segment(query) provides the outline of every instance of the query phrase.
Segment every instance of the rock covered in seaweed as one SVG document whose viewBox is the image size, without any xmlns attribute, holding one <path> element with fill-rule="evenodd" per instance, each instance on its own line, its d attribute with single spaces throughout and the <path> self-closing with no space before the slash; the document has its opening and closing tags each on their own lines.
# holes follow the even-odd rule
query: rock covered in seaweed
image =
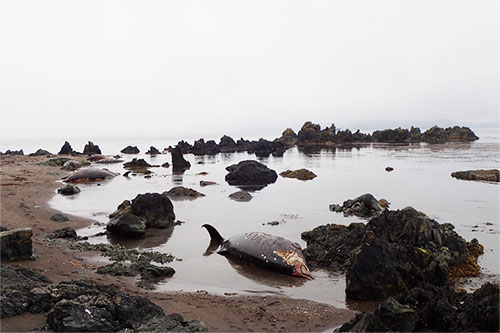
<svg viewBox="0 0 500 333">
<path fill-rule="evenodd" d="M 371 219 L 366 225 L 357 223 L 346 226 L 331 225 L 323 226 L 302 234 L 302 238 L 308 242 L 303 252 L 309 264 L 318 267 L 335 267 L 340 266 L 346 268 L 346 295 L 347 299 L 366 300 L 383 300 L 390 296 L 398 295 L 408 289 L 421 286 L 426 283 L 437 286 L 450 286 L 450 270 L 454 267 L 465 264 L 471 256 L 467 249 L 465 240 L 453 231 L 452 224 L 440 224 L 412 208 L 409 207 L 401 210 L 393 211 L 386 210 Z"/>
<path fill-rule="evenodd" d="M 303 169 L 293 170 L 287 170 L 280 173 L 280 176 L 288 178 L 295 178 L 301 180 L 311 180 L 318 176 L 317 175 L 310 171 L 306 169 L 302 168 Z"/>
<path fill-rule="evenodd" d="M 366 193 L 356 198 L 347 200 L 343 202 L 342 206 L 333 204 L 329 207 L 331 211 L 340 212 L 344 212 L 345 215 L 355 215 L 359 217 L 371 217 L 381 212 L 384 208 L 382 204 L 370 193 Z M 387 201 L 383 199 L 385 204 Z"/>
<path fill-rule="evenodd" d="M 163 192 L 163 195 L 165 195 L 174 200 L 193 199 L 204 196 L 206 195 L 202 193 L 190 188 L 188 188 L 181 186 L 176 186 L 169 190 L 170 191 Z"/>
<path fill-rule="evenodd" d="M 483 181 L 492 182 L 500 182 L 500 171 L 497 169 L 490 169 L 488 170 L 476 170 L 458 171 L 451 174 L 452 177 L 463 180 Z"/>
</svg>

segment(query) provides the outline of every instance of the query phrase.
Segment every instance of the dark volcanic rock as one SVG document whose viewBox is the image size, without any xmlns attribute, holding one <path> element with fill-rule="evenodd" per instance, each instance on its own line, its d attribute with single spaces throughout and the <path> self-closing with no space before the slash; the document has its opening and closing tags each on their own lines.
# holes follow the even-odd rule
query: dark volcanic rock
<svg viewBox="0 0 500 333">
<path fill-rule="evenodd" d="M 165 228 L 173 225 L 175 218 L 172 201 L 166 196 L 158 193 L 146 193 L 137 195 L 131 202 L 131 213 L 146 220 L 146 227 Z"/>
<path fill-rule="evenodd" d="M 88 142 L 85 146 L 83 152 L 83 154 L 88 155 L 97 154 L 101 154 L 101 151 L 98 145 L 95 145 L 93 142 L 89 141 Z"/>
<path fill-rule="evenodd" d="M 321 137 L 320 133 L 321 129 L 320 125 L 318 125 L 308 121 L 304 123 L 302 127 L 299 131 L 297 136 L 299 143 L 316 143 L 320 141 Z"/>
<path fill-rule="evenodd" d="M 65 228 L 59 229 L 50 234 L 46 236 L 47 239 L 66 238 L 76 240 L 80 240 L 87 239 L 76 235 L 78 234 L 76 232 L 73 228 L 67 227 L 63 227 Z"/>
<path fill-rule="evenodd" d="M 81 191 L 79 187 L 75 185 L 68 184 L 63 187 L 58 189 L 57 192 L 60 194 L 70 196 L 68 195 L 73 195 L 79 193 Z"/>
<path fill-rule="evenodd" d="M 230 137 L 226 135 L 224 135 L 220 140 L 219 145 L 221 152 L 228 153 L 236 152 L 238 149 L 236 142 Z"/>
<path fill-rule="evenodd" d="M 144 237 L 146 230 L 146 224 L 145 220 L 136 216 L 131 214 L 125 213 L 126 214 L 119 215 L 113 218 L 108 222 L 106 226 L 106 230 L 114 234 L 118 235 L 134 237 Z"/>
<path fill-rule="evenodd" d="M 162 153 L 156 148 L 152 146 L 150 146 L 150 149 L 145 153 L 151 155 L 157 155 Z"/>
<path fill-rule="evenodd" d="M 69 142 L 65 141 L 65 142 L 62 147 L 58 154 L 60 155 L 63 154 L 72 154 L 74 152 Z"/>
<path fill-rule="evenodd" d="M 174 172 L 183 172 L 191 167 L 190 162 L 184 159 L 183 154 L 183 152 L 181 146 L 177 145 L 171 152 L 172 158 L 172 167 Z"/>
<path fill-rule="evenodd" d="M 458 179 L 467 180 L 481 181 L 496 182 L 500 182 L 500 171 L 497 169 L 492 169 L 488 170 L 472 170 L 462 171 L 452 172 L 451 176 Z"/>
<path fill-rule="evenodd" d="M 11 151 L 10 149 L 6 151 L 4 152 L 6 153 L 0 153 L 0 155 L 19 155 L 23 156 L 24 154 L 23 150 L 22 149 L 18 151 Z"/>
<path fill-rule="evenodd" d="M 137 154 L 141 151 L 136 147 L 138 146 L 130 146 L 130 145 L 121 150 L 121 153 L 128 154 Z"/>
<path fill-rule="evenodd" d="M 24 260 L 31 259 L 32 255 L 32 237 L 33 233 L 31 228 L 23 228 L 0 232 L 0 237 L 1 261 L 7 261 Z"/>
<path fill-rule="evenodd" d="M 467 142 L 477 140 L 479 139 L 470 128 L 466 127 L 460 127 L 456 126 L 452 128 L 450 127 L 445 129 L 435 126 L 425 131 L 421 136 L 421 140 L 425 142 L 432 143 L 442 143 L 446 142 L 453 141 Z"/>
<path fill-rule="evenodd" d="M 132 161 L 131 161 L 124 163 L 124 168 L 132 170 L 139 169 L 144 169 L 152 167 L 152 166 L 143 159 L 141 159 L 133 158 Z"/>
<path fill-rule="evenodd" d="M 408 129 L 404 129 L 400 128 L 394 129 L 378 130 L 373 132 L 372 135 L 373 141 L 377 142 L 388 143 L 409 143 L 413 140 L 410 135 L 410 131 Z"/>
<path fill-rule="evenodd" d="M 291 128 L 288 128 L 282 132 L 282 136 L 281 137 L 276 140 L 278 140 L 284 144 L 289 147 L 292 147 L 296 145 L 298 140 L 298 136 L 297 135 Z"/>
<path fill-rule="evenodd" d="M 53 154 L 46 150 L 40 149 L 39 149 L 35 152 L 28 155 L 31 156 L 38 156 L 53 155 Z"/>
<path fill-rule="evenodd" d="M 465 240 L 455 233 L 451 224 L 440 224 L 412 208 L 408 207 L 402 210 L 394 211 L 386 210 L 374 217 L 365 225 L 357 223 L 349 226 L 327 225 L 302 234 L 302 238 L 307 241 L 307 248 L 303 251 L 308 263 L 314 266 L 325 267 L 341 266 L 346 268 L 346 295 L 348 299 L 369 300 L 383 300 L 390 296 L 398 295 L 408 289 L 428 284 L 439 286 L 450 286 L 449 274 L 451 268 L 465 264 L 469 259 L 470 254 L 467 249 Z"/>
<path fill-rule="evenodd" d="M 190 151 L 192 153 L 195 155 L 214 155 L 220 153 L 221 149 L 220 148 L 214 140 L 208 140 L 206 143 L 203 138 L 200 139 L 196 141 L 195 141 Z"/>
<path fill-rule="evenodd" d="M 256 161 L 250 160 L 246 160 L 230 166 L 226 167 L 226 169 L 229 173 L 225 176 L 225 180 L 231 185 L 265 185 L 276 182 L 277 176 L 275 171 L 270 169 L 263 164 Z"/>
</svg>

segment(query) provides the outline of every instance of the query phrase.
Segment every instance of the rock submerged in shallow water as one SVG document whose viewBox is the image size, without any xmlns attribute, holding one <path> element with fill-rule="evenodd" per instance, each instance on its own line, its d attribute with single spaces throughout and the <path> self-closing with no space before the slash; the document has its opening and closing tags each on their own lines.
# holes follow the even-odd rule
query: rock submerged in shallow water
<svg viewBox="0 0 500 333">
<path fill-rule="evenodd" d="M 121 153 L 128 154 L 137 154 L 141 151 L 136 147 L 138 146 L 130 146 L 130 145 L 121 150 Z"/>
<path fill-rule="evenodd" d="M 183 172 L 191 167 L 190 162 L 184 159 L 183 155 L 183 151 L 181 147 L 182 146 L 177 145 L 174 149 L 171 150 L 172 160 L 172 167 L 174 172 Z"/>
<path fill-rule="evenodd" d="M 492 182 L 500 182 L 500 171 L 497 169 L 491 169 L 489 170 L 476 170 L 458 171 L 451 174 L 452 177 L 463 180 L 483 181 Z"/>
<path fill-rule="evenodd" d="M 113 234 L 123 236 L 132 237 L 136 237 L 140 238 L 145 236 L 146 228 L 146 224 L 145 220 L 134 215 L 125 213 L 126 214 L 119 215 L 113 218 L 108 222 L 106 226 L 106 230 Z"/>
<path fill-rule="evenodd" d="M 250 201 L 253 197 L 252 196 L 249 192 L 241 190 L 230 194 L 228 197 L 236 201 L 242 202 L 246 202 Z"/>
<path fill-rule="evenodd" d="M 1 260 L 6 261 L 27 260 L 32 258 L 33 252 L 32 243 L 32 239 L 33 233 L 31 228 L 22 228 L 6 231 L 0 232 L 0 238 Z"/>
<path fill-rule="evenodd" d="M 229 173 L 225 176 L 225 180 L 231 185 L 266 185 L 275 182 L 278 176 L 275 171 L 270 169 L 265 165 L 259 162 L 252 160 L 246 160 L 230 166 L 226 167 L 226 169 Z"/>
<path fill-rule="evenodd" d="M 163 195 L 165 195 L 174 200 L 190 199 L 194 199 L 196 198 L 205 196 L 206 195 L 202 193 L 190 188 L 188 188 L 181 186 L 176 186 L 169 190 L 170 191 L 163 192 Z"/>
<path fill-rule="evenodd" d="M 151 155 L 158 155 L 162 153 L 158 150 L 158 149 L 153 146 L 150 146 L 150 148 L 146 153 L 146 154 Z"/>
<path fill-rule="evenodd" d="M 70 196 L 68 195 L 73 195 L 79 193 L 81 191 L 79 187 L 75 185 L 68 184 L 63 187 L 58 189 L 57 192 L 60 194 Z"/>
<path fill-rule="evenodd" d="M 318 176 L 317 175 L 310 171 L 306 169 L 302 168 L 303 169 L 293 170 L 287 170 L 280 173 L 280 176 L 288 178 L 295 178 L 301 180 L 311 180 Z"/>
</svg>

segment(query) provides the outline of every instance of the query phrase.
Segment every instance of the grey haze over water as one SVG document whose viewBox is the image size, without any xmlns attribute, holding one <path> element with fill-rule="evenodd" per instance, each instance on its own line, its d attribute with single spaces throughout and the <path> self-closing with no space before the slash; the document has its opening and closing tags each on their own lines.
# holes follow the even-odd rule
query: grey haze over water
<svg viewBox="0 0 500 333">
<path fill-rule="evenodd" d="M 333 122 L 340 128 L 378 129 L 417 126 L 424 130 L 435 124 L 440 126 L 461 125 L 475 127 L 499 127 L 499 1 L 412 0 L 254 1 L 191 0 L 173 1 L 45 1 L 5 0 L 0 3 L 0 82 L 1 140 L 3 144 L 17 140 L 82 138 L 89 141 L 96 137 L 175 137 L 182 139 L 201 137 L 220 138 L 224 133 L 234 137 L 253 137 L 272 133 L 272 139 L 288 126 L 297 131 L 306 119 L 327 126 Z"/>
</svg>

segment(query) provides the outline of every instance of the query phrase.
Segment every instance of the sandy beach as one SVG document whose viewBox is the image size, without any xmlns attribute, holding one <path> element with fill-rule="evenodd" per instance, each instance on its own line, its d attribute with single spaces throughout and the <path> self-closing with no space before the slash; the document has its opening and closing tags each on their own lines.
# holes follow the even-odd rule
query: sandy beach
<svg viewBox="0 0 500 333">
<path fill-rule="evenodd" d="M 72 251 L 64 245 L 49 245 L 43 240 L 47 235 L 58 229 L 68 226 L 77 230 L 95 222 L 70 215 L 70 221 L 62 223 L 54 222 L 49 218 L 56 213 L 62 213 L 48 207 L 47 202 L 52 196 L 57 195 L 56 190 L 62 184 L 56 182 L 69 173 L 58 168 L 37 164 L 50 158 L 43 156 L 21 156 L 7 155 L 1 157 L 1 211 L 0 224 L 10 229 L 31 227 L 33 231 L 33 248 L 41 254 L 37 260 L 10 262 L 2 263 L 16 267 L 28 267 L 46 275 L 55 283 L 72 280 L 89 279 L 102 284 L 113 284 L 121 290 L 131 294 L 146 297 L 163 309 L 166 314 L 178 313 L 188 320 L 199 319 L 212 331 L 323 331 L 338 326 L 354 317 L 354 312 L 315 302 L 276 296 L 263 297 L 258 296 L 233 295 L 225 297 L 211 294 L 201 291 L 194 293 L 177 292 L 169 293 L 141 289 L 135 285 L 136 278 L 102 275 L 95 273 L 97 266 L 87 259 L 97 253 Z M 1 332 L 26 331 L 40 327 L 45 321 L 45 315 L 26 314 L 1 320 Z"/>
</svg>

